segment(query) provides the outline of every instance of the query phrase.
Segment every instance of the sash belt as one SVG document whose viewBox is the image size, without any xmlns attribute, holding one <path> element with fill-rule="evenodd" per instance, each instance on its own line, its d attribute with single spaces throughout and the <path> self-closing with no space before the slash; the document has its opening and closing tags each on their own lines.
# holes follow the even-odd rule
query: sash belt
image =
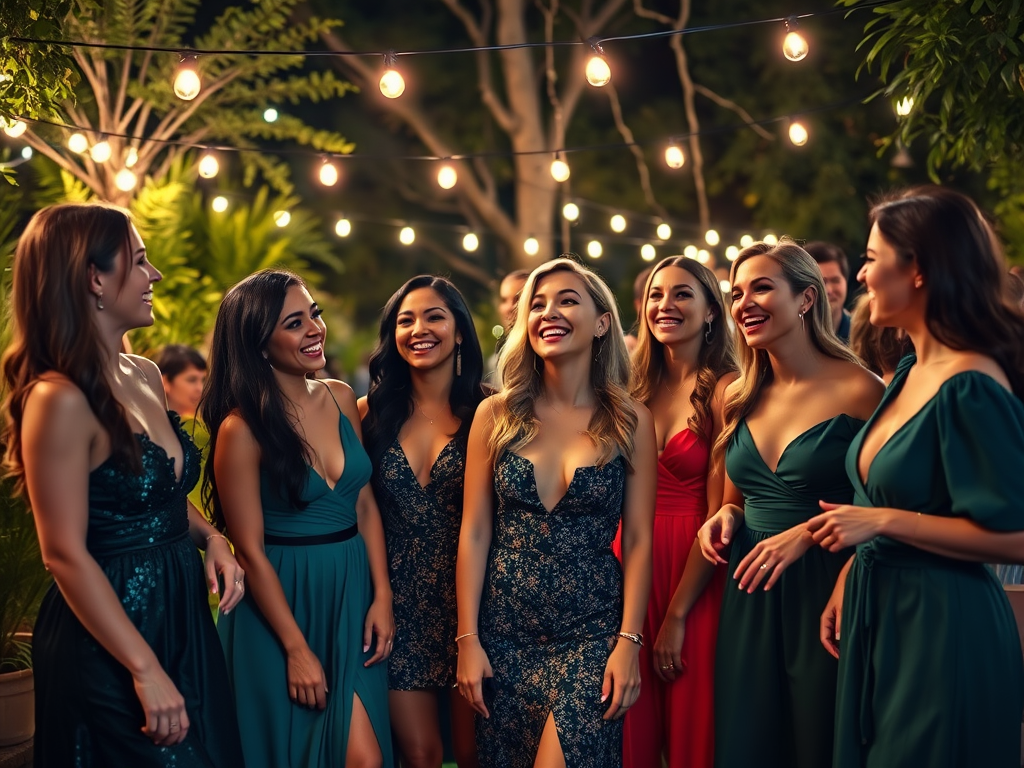
<svg viewBox="0 0 1024 768">
<path fill-rule="evenodd" d="M 338 543 L 346 541 L 354 537 L 358 532 L 357 524 L 348 528 L 331 533 L 307 536 L 280 536 L 264 533 L 264 540 L 265 544 L 285 546 L 308 546 Z"/>
</svg>

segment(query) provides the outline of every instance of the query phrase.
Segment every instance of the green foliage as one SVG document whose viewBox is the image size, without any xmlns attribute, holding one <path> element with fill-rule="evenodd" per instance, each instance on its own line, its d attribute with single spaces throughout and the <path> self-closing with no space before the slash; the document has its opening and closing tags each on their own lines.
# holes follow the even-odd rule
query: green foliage
<svg viewBox="0 0 1024 768">
<path fill-rule="evenodd" d="M 26 37 L 42 39 L 59 39 L 63 37 L 62 24 L 71 6 L 71 0 L 6 0 L 0 4 L 0 75 L 4 79 L 0 83 L 0 113 L 38 119 L 57 119 L 62 115 L 61 102 L 74 100 L 74 89 L 79 77 L 64 46 L 23 44 L 13 41 L 12 37 Z"/>
</svg>

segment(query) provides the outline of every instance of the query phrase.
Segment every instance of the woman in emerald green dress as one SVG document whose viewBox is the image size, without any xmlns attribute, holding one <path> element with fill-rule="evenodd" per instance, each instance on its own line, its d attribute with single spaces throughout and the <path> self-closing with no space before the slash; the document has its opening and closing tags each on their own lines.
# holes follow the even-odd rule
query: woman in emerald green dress
<svg viewBox="0 0 1024 768">
<path fill-rule="evenodd" d="M 726 449 L 724 506 L 697 534 L 704 554 L 710 561 L 727 566 L 731 579 L 723 597 L 719 627 L 715 679 L 715 764 L 721 768 L 822 768 L 830 764 L 837 663 L 816 644 L 819 618 L 846 558 L 815 547 L 806 523 L 818 512 L 818 500 L 823 497 L 852 500 L 853 491 L 842 466 L 850 441 L 880 401 L 883 383 L 864 368 L 835 335 L 821 271 L 806 251 L 785 239 L 775 247 L 759 242 L 743 250 L 732 267 L 732 315 L 740 334 L 741 377 L 726 392 L 724 428 L 715 449 Z"/>
<path fill-rule="evenodd" d="M 950 190 L 926 186 L 874 206 L 864 266 L 857 278 L 867 287 L 873 325 L 905 329 L 917 353 L 903 360 L 876 413 L 850 446 L 846 468 L 857 492 L 853 505 L 822 502 L 825 512 L 809 522 L 815 539 L 830 553 L 857 546 L 821 619 L 821 641 L 839 660 L 835 768 L 959 767 L 1013 768 L 1020 765 L 1020 733 L 1024 691 L 1021 648 L 1011 607 L 987 563 L 1022 562 L 1024 549 L 1024 315 L 1004 298 L 1005 267 L 993 232 L 972 200 Z"/>
</svg>

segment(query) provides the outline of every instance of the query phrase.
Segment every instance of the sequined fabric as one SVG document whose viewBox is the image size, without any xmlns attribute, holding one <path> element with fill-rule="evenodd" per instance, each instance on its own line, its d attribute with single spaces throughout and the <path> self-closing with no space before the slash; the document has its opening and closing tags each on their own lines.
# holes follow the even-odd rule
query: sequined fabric
<svg viewBox="0 0 1024 768">
<path fill-rule="evenodd" d="M 495 468 L 496 505 L 493 535 L 481 605 L 480 638 L 494 670 L 493 687 L 484 694 L 492 717 L 478 720 L 478 748 L 483 766 L 532 767 L 547 716 L 552 712 L 568 768 L 609 768 L 622 765 L 622 720 L 602 720 L 609 703 L 600 701 L 604 670 L 620 624 L 622 609 L 622 572 L 611 548 L 621 516 L 626 468 L 621 458 L 599 467 L 578 468 L 563 498 L 549 512 L 539 498 L 532 463 L 511 451 L 504 452 Z"/>
<path fill-rule="evenodd" d="M 408 690 L 449 686 L 454 682 L 456 657 L 454 640 L 457 624 L 455 592 L 455 565 L 462 512 L 464 461 L 463 451 L 454 439 L 447 444 L 434 462 L 426 488 L 420 485 L 397 438 L 382 458 L 375 474 L 373 483 L 385 530 L 397 636 L 389 664 L 389 689 Z"/>
</svg>

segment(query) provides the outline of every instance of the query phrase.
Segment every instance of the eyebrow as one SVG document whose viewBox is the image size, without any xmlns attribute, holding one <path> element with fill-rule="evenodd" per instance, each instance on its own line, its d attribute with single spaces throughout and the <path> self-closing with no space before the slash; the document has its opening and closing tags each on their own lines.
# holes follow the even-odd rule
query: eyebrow
<svg viewBox="0 0 1024 768">
<path fill-rule="evenodd" d="M 694 291 L 694 288 L 688 284 L 683 283 L 681 284 L 676 284 L 668 287 L 668 290 L 674 290 L 682 288 L 687 288 Z M 661 286 L 657 285 L 651 285 L 651 291 L 658 290 L 663 290 Z"/>
<path fill-rule="evenodd" d="M 294 317 L 304 314 L 300 311 L 295 311 L 282 318 L 280 325 L 285 323 Z M 310 307 L 310 312 L 315 311 L 318 307 L 317 303 L 313 302 Z"/>
<path fill-rule="evenodd" d="M 448 310 L 442 306 L 434 306 L 436 307 L 431 307 L 423 311 L 423 315 L 434 311 L 440 311 L 445 312 Z M 412 310 L 408 309 L 400 312 L 398 316 L 409 315 L 414 314 Z"/>
<path fill-rule="evenodd" d="M 561 290 L 556 293 L 556 296 L 564 294 L 571 293 L 577 296 L 580 296 L 580 293 L 574 289 L 570 289 L 566 288 Z M 539 291 L 534 294 L 533 299 L 544 296 L 545 294 Z"/>
</svg>

